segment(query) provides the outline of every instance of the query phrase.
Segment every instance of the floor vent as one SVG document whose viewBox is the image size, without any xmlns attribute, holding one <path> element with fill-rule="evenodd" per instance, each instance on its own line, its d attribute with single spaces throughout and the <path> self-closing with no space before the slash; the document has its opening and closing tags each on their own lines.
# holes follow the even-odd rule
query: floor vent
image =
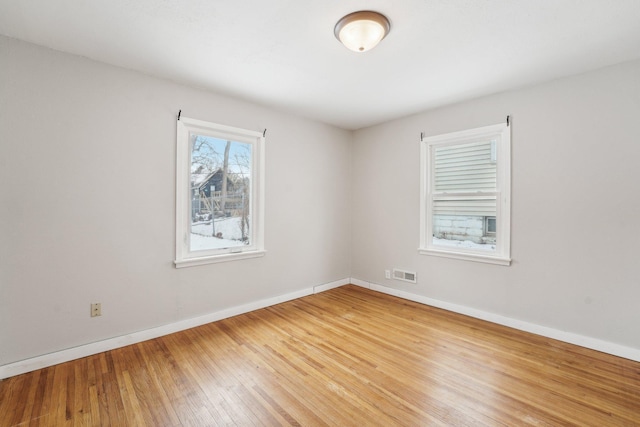
<svg viewBox="0 0 640 427">
<path fill-rule="evenodd" d="M 393 269 L 393 278 L 395 279 L 413 283 L 417 283 L 417 276 L 415 272 L 404 271 L 404 270 Z"/>
</svg>

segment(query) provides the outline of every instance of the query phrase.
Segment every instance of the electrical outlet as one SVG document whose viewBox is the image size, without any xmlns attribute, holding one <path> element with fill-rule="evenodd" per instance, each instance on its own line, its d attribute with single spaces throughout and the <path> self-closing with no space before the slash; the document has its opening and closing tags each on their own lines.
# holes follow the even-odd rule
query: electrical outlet
<svg viewBox="0 0 640 427">
<path fill-rule="evenodd" d="M 91 306 L 91 317 L 94 317 L 101 316 L 101 303 L 92 303 Z"/>
<path fill-rule="evenodd" d="M 386 279 L 390 279 L 391 278 L 391 274 L 390 270 L 385 270 L 385 277 Z"/>
</svg>

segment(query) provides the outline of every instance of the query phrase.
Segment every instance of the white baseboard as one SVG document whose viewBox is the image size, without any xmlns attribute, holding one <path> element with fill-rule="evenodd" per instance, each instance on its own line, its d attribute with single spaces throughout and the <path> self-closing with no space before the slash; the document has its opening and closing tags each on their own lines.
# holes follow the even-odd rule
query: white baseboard
<svg viewBox="0 0 640 427">
<path fill-rule="evenodd" d="M 15 362 L 0 366 L 0 379 L 6 378 L 57 364 L 100 353 L 184 330 L 267 307 L 331 289 L 348 284 L 350 280 L 346 278 L 341 280 L 325 284 L 307 288 L 294 292 L 226 309 L 205 315 L 121 336 L 79 346 Z"/>
<path fill-rule="evenodd" d="M 640 349 L 625 346 L 594 338 L 543 326 L 472 308 L 414 294 L 404 291 L 353 278 L 350 282 L 355 285 L 423 304 L 443 309 L 494 323 L 572 344 L 632 360 L 640 362 Z"/>
<path fill-rule="evenodd" d="M 302 297 L 336 288 L 350 283 L 358 286 L 405 299 L 510 327 L 554 339 L 640 362 L 640 350 L 593 338 L 550 328 L 479 310 L 418 295 L 354 278 L 336 281 L 304 289 L 294 292 L 238 306 L 201 316 L 142 331 L 71 348 L 0 366 L 0 379 L 6 378 L 57 364 L 92 355 L 148 340 L 195 327 Z"/>
<path fill-rule="evenodd" d="M 349 278 L 345 278 L 340 280 L 321 285 L 313 287 L 314 293 L 318 293 L 326 291 L 349 284 L 350 284 L 350 280 Z"/>
<path fill-rule="evenodd" d="M 353 284 L 364 288 L 371 289 L 371 284 L 368 282 L 355 278 L 351 278 L 351 284 Z"/>
</svg>

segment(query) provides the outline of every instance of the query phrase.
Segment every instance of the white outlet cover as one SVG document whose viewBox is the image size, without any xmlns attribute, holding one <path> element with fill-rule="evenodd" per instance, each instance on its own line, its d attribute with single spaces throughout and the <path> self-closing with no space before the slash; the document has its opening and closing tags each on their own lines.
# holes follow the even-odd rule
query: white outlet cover
<svg viewBox="0 0 640 427">
<path fill-rule="evenodd" d="M 94 317 L 101 316 L 101 303 L 92 303 L 91 306 L 91 317 Z"/>
</svg>

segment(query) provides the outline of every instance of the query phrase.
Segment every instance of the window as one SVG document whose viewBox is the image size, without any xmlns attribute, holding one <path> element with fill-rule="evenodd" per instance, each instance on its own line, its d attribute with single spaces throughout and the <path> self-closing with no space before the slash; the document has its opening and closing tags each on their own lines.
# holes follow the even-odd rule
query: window
<svg viewBox="0 0 640 427">
<path fill-rule="evenodd" d="M 182 117 L 177 121 L 176 248 L 176 268 L 260 256 L 264 255 L 263 237 L 264 187 L 264 140 L 263 133 L 230 127 L 193 119 Z"/>
<path fill-rule="evenodd" d="M 425 138 L 421 141 L 421 196 L 420 253 L 505 265 L 510 265 L 510 128 L 507 123 Z"/>
<path fill-rule="evenodd" d="M 484 227 L 484 231 L 487 236 L 495 236 L 496 232 L 496 217 L 485 217 L 484 220 L 485 220 Z"/>
</svg>

